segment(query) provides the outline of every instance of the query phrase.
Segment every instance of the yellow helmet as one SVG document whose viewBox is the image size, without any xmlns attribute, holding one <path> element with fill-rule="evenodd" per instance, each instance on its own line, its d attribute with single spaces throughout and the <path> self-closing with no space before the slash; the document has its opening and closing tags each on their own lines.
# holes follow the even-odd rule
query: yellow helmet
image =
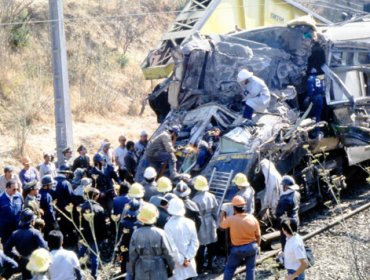
<svg viewBox="0 0 370 280">
<path fill-rule="evenodd" d="M 249 182 L 245 174 L 241 173 L 237 173 L 234 178 L 233 180 L 233 184 L 234 183 L 239 187 L 245 188 L 246 187 L 250 186 Z"/>
<path fill-rule="evenodd" d="M 145 203 L 139 211 L 137 218 L 139 221 L 145 224 L 154 224 L 156 221 L 159 215 L 159 214 L 158 210 L 156 206 L 150 203 Z"/>
<path fill-rule="evenodd" d="M 199 191 L 205 191 L 209 190 L 209 187 L 207 179 L 203 176 L 202 175 L 198 175 L 195 179 L 194 184 L 195 189 Z"/>
<path fill-rule="evenodd" d="M 50 254 L 47 250 L 43 248 L 39 248 L 34 251 L 33 252 L 26 266 L 27 270 L 31 271 L 32 272 L 44 272 L 48 270 L 50 265 L 52 261 L 52 258 Z"/>
<path fill-rule="evenodd" d="M 142 185 L 138 183 L 133 183 L 135 184 L 132 184 L 129 190 L 128 195 L 131 198 L 143 198 L 144 196 L 145 191 L 143 186 Z"/>
<path fill-rule="evenodd" d="M 164 176 L 163 176 L 159 178 L 157 182 L 157 191 L 162 193 L 171 192 L 172 190 L 172 183 L 170 179 Z"/>
</svg>

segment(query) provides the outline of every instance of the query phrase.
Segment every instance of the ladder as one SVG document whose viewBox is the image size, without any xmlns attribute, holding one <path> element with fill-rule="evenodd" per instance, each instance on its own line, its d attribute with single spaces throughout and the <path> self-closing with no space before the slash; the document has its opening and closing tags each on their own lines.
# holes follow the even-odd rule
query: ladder
<svg viewBox="0 0 370 280">
<path fill-rule="evenodd" d="M 214 194 L 219 204 L 217 213 L 219 213 L 221 209 L 223 203 L 228 189 L 230 185 L 234 171 L 232 170 L 229 172 L 224 172 L 218 171 L 214 168 L 211 175 L 209 183 L 210 191 L 210 192 Z"/>
</svg>

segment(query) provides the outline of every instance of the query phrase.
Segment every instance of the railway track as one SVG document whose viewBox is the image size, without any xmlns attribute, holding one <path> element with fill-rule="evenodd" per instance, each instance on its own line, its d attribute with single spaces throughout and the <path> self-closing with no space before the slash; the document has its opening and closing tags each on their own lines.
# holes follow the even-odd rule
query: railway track
<svg viewBox="0 0 370 280">
<path fill-rule="evenodd" d="M 347 220 L 353 218 L 361 213 L 365 212 L 370 213 L 370 186 L 366 185 L 349 194 L 345 195 L 339 206 L 332 203 L 326 210 L 325 208 L 313 210 L 303 216 L 303 223 L 300 230 L 300 233 L 306 243 L 311 241 L 309 240 L 313 238 L 321 235 L 327 231 L 330 231 L 337 227 L 343 220 Z M 271 266 L 271 270 L 277 270 L 275 262 L 273 259 L 281 249 L 276 249 L 262 252 L 257 261 L 257 266 L 265 266 L 265 262 L 269 264 L 264 269 L 265 271 L 269 269 L 268 267 Z M 200 279 L 204 280 L 213 279 L 219 280 L 223 279 L 223 272 L 220 267 L 217 273 L 213 273 L 206 275 L 202 275 L 195 279 Z M 235 273 L 235 279 L 245 279 L 241 276 L 245 273 L 245 266 L 239 267 Z M 257 279 L 267 279 L 262 276 L 257 274 Z M 314 250 L 315 259 L 317 257 Z M 338 280 L 342 278 L 334 278 Z"/>
</svg>

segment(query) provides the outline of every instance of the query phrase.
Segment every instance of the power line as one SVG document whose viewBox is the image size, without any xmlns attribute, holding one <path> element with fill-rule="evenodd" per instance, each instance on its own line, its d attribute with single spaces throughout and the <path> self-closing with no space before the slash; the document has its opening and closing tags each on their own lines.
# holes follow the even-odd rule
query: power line
<svg viewBox="0 0 370 280">
<path fill-rule="evenodd" d="M 104 17 L 83 17 L 65 18 L 64 22 L 67 24 L 75 23 L 83 21 L 101 20 L 104 21 L 122 19 L 129 17 L 150 16 L 165 14 L 174 14 L 182 12 L 191 13 L 196 12 L 193 10 L 186 11 L 178 10 L 172 10 L 168 11 L 149 12 L 137 13 L 130 13 L 121 15 L 117 15 Z M 17 25 L 21 25 L 28 24 L 26 25 L 36 24 L 51 23 L 56 21 L 54 20 L 30 20 L 32 21 L 21 22 L 23 21 L 13 22 L 8 22 L 0 23 L 0 27 L 3 27 Z M 337 3 L 337 7 L 332 7 L 333 3 L 323 2 L 326 4 L 315 4 L 314 7 L 321 7 L 329 9 L 336 11 L 343 11 L 343 8 L 339 8 Z M 265 4 L 257 4 L 249 4 L 241 6 L 230 6 L 220 8 L 223 10 L 236 8 L 240 8 L 260 6 L 265 6 Z M 344 7 L 357 12 L 361 12 L 363 14 L 367 14 L 366 12 L 346 7 Z M 286 2 L 277 2 L 274 4 L 283 5 L 291 5 Z M 300 3 L 311 3 L 313 2 L 307 1 L 300 1 Z"/>
</svg>

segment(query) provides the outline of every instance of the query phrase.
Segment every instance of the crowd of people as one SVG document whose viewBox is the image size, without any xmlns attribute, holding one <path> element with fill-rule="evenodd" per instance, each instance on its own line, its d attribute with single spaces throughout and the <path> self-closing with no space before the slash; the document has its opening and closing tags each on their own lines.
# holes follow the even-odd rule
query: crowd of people
<svg viewBox="0 0 370 280">
<path fill-rule="evenodd" d="M 108 260 L 120 263 L 122 275 L 129 279 L 191 279 L 206 271 L 213 271 L 218 239 L 218 229 L 229 230 L 231 242 L 223 279 L 232 279 L 236 268 L 240 265 L 246 265 L 246 279 L 254 279 L 256 262 L 261 240 L 260 224 L 254 215 L 254 191 L 245 174 L 239 173 L 235 175 L 233 182 L 240 190 L 229 203 L 220 206 L 215 196 L 210 192 L 207 178 L 201 175 L 192 178 L 188 176 L 182 177 L 177 173 L 174 143 L 179 130 L 174 126 L 148 142 L 148 134 L 143 131 L 138 142 L 128 141 L 125 136 L 119 136 L 119 146 L 114 149 L 106 138 L 90 162 L 86 146 L 80 145 L 77 150 L 78 155 L 74 159 L 72 148 L 68 147 L 63 150 L 63 158 L 57 167 L 52 153 L 45 153 L 41 164 L 34 167 L 29 157 L 22 158 L 23 167 L 17 176 L 12 166 L 4 166 L 4 173 L 0 178 L 0 236 L 3 249 L 0 253 L 0 276 L 7 279 L 16 273 L 22 273 L 22 279 L 83 279 L 84 274 L 79 261 L 88 257 L 91 277 L 105 279 L 103 271 L 107 258 L 103 258 L 103 248 L 109 248 L 111 256 Z M 304 271 L 307 265 L 303 242 L 297 233 L 298 223 L 299 194 L 293 178 L 289 176 L 280 176 L 273 164 L 267 160 L 262 160 L 261 167 L 266 179 L 265 207 L 270 208 L 280 221 L 282 242 L 285 255 L 284 260 L 289 279 L 304 279 Z M 159 174 L 162 170 L 157 162 L 168 162 L 169 177 Z M 140 181 L 136 179 L 138 164 L 145 161 L 146 165 Z M 202 159 L 197 161 L 198 166 L 204 164 Z M 113 239 L 115 244 L 108 246 Z"/>
</svg>

